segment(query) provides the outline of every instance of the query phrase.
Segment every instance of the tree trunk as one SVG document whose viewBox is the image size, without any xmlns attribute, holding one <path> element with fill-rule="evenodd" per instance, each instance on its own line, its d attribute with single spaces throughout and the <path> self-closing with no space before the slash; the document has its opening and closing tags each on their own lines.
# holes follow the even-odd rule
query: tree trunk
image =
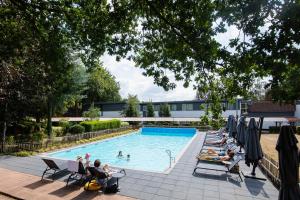
<svg viewBox="0 0 300 200">
<path fill-rule="evenodd" d="M 47 129 L 48 137 L 51 138 L 52 136 L 52 124 L 53 108 L 53 104 L 51 100 L 48 100 L 47 117 Z"/>
<path fill-rule="evenodd" d="M 7 126 L 6 117 L 7 107 L 7 103 L 5 104 L 4 117 L 3 125 L 2 140 L 2 145 L 1 149 L 2 147 L 2 151 L 4 154 L 5 150 L 5 144 L 6 136 Z"/>
</svg>

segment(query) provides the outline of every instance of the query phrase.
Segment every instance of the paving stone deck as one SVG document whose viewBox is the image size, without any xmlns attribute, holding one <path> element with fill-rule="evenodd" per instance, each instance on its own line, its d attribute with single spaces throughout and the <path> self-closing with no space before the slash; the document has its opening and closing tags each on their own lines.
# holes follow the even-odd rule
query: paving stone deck
<svg viewBox="0 0 300 200">
<path fill-rule="evenodd" d="M 118 194 L 138 199 L 149 200 L 169 200 L 173 199 L 190 200 L 237 200 L 241 199 L 246 200 L 258 199 L 265 200 L 269 200 L 278 199 L 278 190 L 274 187 L 270 181 L 262 181 L 251 179 L 243 179 L 242 183 L 238 176 L 234 174 L 233 175 L 220 172 L 204 170 L 200 170 L 198 175 L 191 175 L 196 164 L 196 160 L 195 157 L 202 147 L 204 139 L 204 133 L 199 133 L 170 172 L 169 174 L 157 173 L 133 170 L 126 169 L 127 176 L 120 180 L 120 185 L 121 189 Z M 35 156 L 24 158 L 18 158 L 10 156 L 2 156 L 0 159 L 0 167 L 16 171 L 33 175 L 40 176 L 45 167 L 39 156 Z M 251 170 L 241 160 L 240 165 L 243 172 Z M 55 178 L 59 181 L 65 181 L 67 177 L 65 173 Z M 257 174 L 262 175 L 259 169 L 257 169 Z M 59 163 L 62 161 L 56 161 Z"/>
</svg>

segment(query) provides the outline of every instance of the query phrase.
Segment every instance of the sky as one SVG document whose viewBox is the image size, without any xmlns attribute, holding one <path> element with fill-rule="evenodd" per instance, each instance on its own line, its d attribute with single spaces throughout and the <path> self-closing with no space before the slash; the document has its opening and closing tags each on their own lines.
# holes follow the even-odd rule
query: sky
<svg viewBox="0 0 300 200">
<path fill-rule="evenodd" d="M 143 70 L 139 68 L 135 67 L 135 63 L 126 59 L 122 59 L 118 62 L 116 61 L 115 56 L 111 56 L 106 53 L 101 59 L 103 65 L 109 72 L 115 76 L 116 80 L 120 85 L 120 93 L 123 98 L 127 98 L 128 94 L 132 94 L 137 95 L 140 101 L 150 101 L 150 100 L 154 102 L 159 101 L 172 101 L 191 100 L 195 99 L 196 92 L 191 85 L 190 87 L 186 88 L 183 87 L 183 82 L 179 81 L 176 82 L 177 87 L 170 91 L 164 91 L 164 89 L 154 84 L 154 79 L 151 77 L 146 77 L 142 75 Z M 238 37 L 238 31 L 235 27 L 230 27 L 226 33 L 221 34 L 216 37 L 216 40 L 222 44 L 223 46 L 227 46 L 229 38 Z"/>
</svg>

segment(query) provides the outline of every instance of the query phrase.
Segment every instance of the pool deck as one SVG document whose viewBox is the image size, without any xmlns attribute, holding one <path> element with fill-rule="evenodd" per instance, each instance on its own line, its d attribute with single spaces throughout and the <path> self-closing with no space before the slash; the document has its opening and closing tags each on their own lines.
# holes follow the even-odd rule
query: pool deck
<svg viewBox="0 0 300 200">
<path fill-rule="evenodd" d="M 202 170 L 197 176 L 191 175 L 196 164 L 195 155 L 199 152 L 202 147 L 204 139 L 204 134 L 199 133 L 170 172 L 169 174 L 165 174 L 133 170 L 126 169 L 127 175 L 119 181 L 121 189 L 118 195 L 109 196 L 109 195 L 98 195 L 100 199 L 110 199 L 132 197 L 130 198 L 149 200 L 167 200 L 171 199 L 194 200 L 237 200 L 241 199 L 246 200 L 254 199 L 269 200 L 278 199 L 278 190 L 274 187 L 270 181 L 262 181 L 251 179 L 243 179 L 242 183 L 237 175 L 226 174 L 221 172 Z M 35 177 L 39 178 L 46 166 L 37 155 L 35 156 L 23 158 L 10 156 L 0 156 L 0 168 L 5 168 L 0 170 L 0 177 L 2 177 L 1 170 L 7 170 L 19 172 Z M 57 177 L 55 182 L 61 184 L 59 189 L 63 193 L 67 193 L 68 188 L 64 187 L 67 174 L 61 174 L 61 176 Z M 241 160 L 240 164 L 241 170 L 246 172 L 251 170 Z M 92 199 L 96 197 L 83 197 L 79 192 L 72 199 Z M 0 184 L 0 192 L 5 189 L 5 184 Z M 73 184 L 71 187 L 77 187 L 79 191 L 83 189 Z M 50 192 L 41 189 L 41 191 L 48 194 Z M 262 175 L 259 169 L 257 169 L 257 174 Z M 63 196 L 62 199 L 70 199 Z M 10 192 L 13 196 L 14 191 Z M 44 187 L 42 183 L 40 187 Z M 68 191 L 71 193 L 75 191 Z M 34 189 L 32 192 L 35 193 Z"/>
</svg>

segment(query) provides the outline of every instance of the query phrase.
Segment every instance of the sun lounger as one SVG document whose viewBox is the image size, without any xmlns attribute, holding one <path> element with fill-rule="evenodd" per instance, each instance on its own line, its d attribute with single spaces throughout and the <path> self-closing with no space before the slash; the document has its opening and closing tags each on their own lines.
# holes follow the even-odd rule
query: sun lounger
<svg viewBox="0 0 300 200">
<path fill-rule="evenodd" d="M 72 172 L 71 173 L 67 180 L 67 182 L 66 187 L 71 179 L 72 180 L 81 181 L 81 182 L 86 178 L 87 174 L 82 162 L 75 161 L 69 160 L 68 163 L 68 171 Z"/>
<path fill-rule="evenodd" d="M 54 175 L 58 173 L 67 169 L 67 167 L 65 166 L 58 166 L 54 161 L 50 159 L 42 158 L 42 159 L 45 163 L 47 166 L 43 173 L 41 180 L 42 179 L 43 179 L 46 174 L 52 175 L 52 179 L 54 180 L 53 174 Z"/>
<path fill-rule="evenodd" d="M 193 175 L 197 174 L 197 170 L 200 169 L 210 170 L 224 172 L 227 174 L 227 173 L 231 173 L 238 174 L 241 181 L 243 181 L 241 177 L 239 169 L 238 171 L 232 171 L 235 165 L 236 166 L 243 158 L 240 156 L 235 156 L 233 161 L 232 162 L 224 161 L 223 162 L 224 165 L 217 164 L 213 164 L 204 162 L 198 162 L 198 163 L 194 169 L 193 174 Z"/>
</svg>

